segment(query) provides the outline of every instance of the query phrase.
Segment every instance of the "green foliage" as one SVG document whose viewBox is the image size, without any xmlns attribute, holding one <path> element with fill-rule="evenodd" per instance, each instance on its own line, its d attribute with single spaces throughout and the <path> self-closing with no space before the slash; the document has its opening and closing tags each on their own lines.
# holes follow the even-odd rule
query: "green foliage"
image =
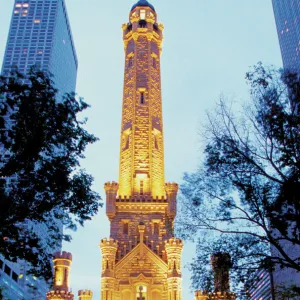
<svg viewBox="0 0 300 300">
<path fill-rule="evenodd" d="M 292 268 L 300 273 L 300 258 L 288 252 L 285 244 L 300 247 L 300 136 L 300 80 L 295 74 L 284 74 L 272 69 L 268 69 L 259 64 L 246 76 L 251 91 L 251 103 L 244 106 L 240 112 L 223 96 L 214 111 L 208 114 L 208 121 L 204 129 L 203 135 L 206 144 L 204 160 L 197 172 L 185 175 L 182 189 L 182 218 L 178 219 L 179 231 L 185 239 L 199 234 L 197 257 L 191 267 L 193 274 L 193 288 L 198 289 L 207 289 L 207 282 L 212 280 L 209 264 L 209 256 L 214 252 L 224 251 L 230 253 L 233 263 L 231 277 L 236 290 L 245 284 L 251 273 L 260 268 L 270 269 L 275 268 Z M 270 244 L 273 251 L 270 253 Z"/>
<path fill-rule="evenodd" d="M 0 76 L 0 148 L 2 154 L 0 160 L 0 253 L 10 260 L 23 259 L 31 263 L 31 272 L 48 280 L 52 275 L 50 262 L 52 254 L 49 249 L 57 249 L 60 245 L 62 240 L 70 240 L 70 235 L 64 235 L 61 229 L 63 224 L 65 228 L 76 229 L 76 224 L 83 225 L 86 220 L 90 220 L 92 216 L 96 214 L 101 203 L 99 195 L 92 190 L 93 177 L 80 168 L 80 160 L 84 158 L 84 153 L 86 146 L 97 141 L 96 137 L 88 132 L 83 128 L 87 120 L 79 120 L 78 115 L 89 107 L 81 98 L 77 99 L 74 94 L 67 94 L 58 101 L 58 92 L 54 87 L 50 77 L 43 72 L 33 68 L 26 76 L 16 72 L 6 77 Z M 46 230 L 49 235 L 43 239 L 35 230 Z"/>
</svg>

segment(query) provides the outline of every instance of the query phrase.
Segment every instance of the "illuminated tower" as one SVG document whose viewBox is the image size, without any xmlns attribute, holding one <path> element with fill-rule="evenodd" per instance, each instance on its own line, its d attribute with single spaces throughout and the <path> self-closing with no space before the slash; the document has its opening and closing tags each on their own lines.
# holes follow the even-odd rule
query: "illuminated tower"
<svg viewBox="0 0 300 300">
<path fill-rule="evenodd" d="M 174 220 L 176 215 L 176 198 L 179 186 L 175 183 L 164 183 L 164 153 L 160 64 L 163 36 L 163 25 L 157 23 L 157 15 L 153 6 L 147 0 L 141 0 L 130 9 L 129 22 L 123 25 L 123 36 L 125 56 L 124 88 L 121 132 L 120 155 L 119 183 L 109 182 L 105 184 L 106 200 L 106 213 L 111 223 L 110 238 L 102 240 L 100 246 L 102 254 L 102 271 L 101 290 L 102 300 L 181 300 L 181 256 L 183 244 L 181 240 L 174 238 L 173 233 Z"/>
<path fill-rule="evenodd" d="M 72 262 L 72 254 L 64 251 L 62 253 L 58 252 L 54 254 L 54 260 L 53 258 L 54 268 L 54 274 L 53 291 L 47 293 L 47 300 L 54 300 L 65 299 L 71 300 L 75 299 L 73 293 L 69 291 L 69 281 L 70 269 Z"/>
</svg>

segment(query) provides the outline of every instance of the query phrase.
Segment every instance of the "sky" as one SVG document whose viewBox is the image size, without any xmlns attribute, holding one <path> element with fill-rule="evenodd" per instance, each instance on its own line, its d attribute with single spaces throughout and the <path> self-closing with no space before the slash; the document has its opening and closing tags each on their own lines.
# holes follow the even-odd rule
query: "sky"
<svg viewBox="0 0 300 300">
<path fill-rule="evenodd" d="M 150 0 L 157 10 L 159 21 L 165 25 L 163 51 L 161 60 L 165 151 L 165 169 L 166 181 L 182 182 L 183 173 L 195 171 L 203 154 L 199 131 L 206 118 L 206 111 L 211 110 L 222 93 L 238 102 L 248 100 L 248 87 L 245 82 L 245 74 L 250 67 L 260 61 L 268 65 L 272 64 L 278 67 L 282 65 L 271 0 L 192 0 L 188 1 L 170 0 Z M 100 142 L 88 147 L 82 166 L 95 177 L 94 188 L 105 199 L 103 186 L 106 181 L 118 181 L 119 150 L 124 63 L 124 55 L 121 25 L 128 22 L 129 11 L 135 0 L 66 0 L 67 8 L 79 62 L 76 92 L 92 106 L 85 115 L 89 118 L 87 129 L 100 138 Z M 101 239 L 109 236 L 109 223 L 103 206 L 97 216 L 73 233 L 73 241 L 64 245 L 64 250 L 73 253 L 73 263 L 71 273 L 71 287 L 76 296 L 78 289 L 91 289 L 94 293 L 94 299 L 100 299 L 101 259 L 99 245 Z M 13 6 L 13 0 L 0 0 L 0 66 L 2 62 Z M 193 293 L 190 289 L 189 271 L 186 266 L 194 255 L 195 247 L 192 243 L 186 243 L 183 254 L 183 300 L 193 300 Z"/>
</svg>

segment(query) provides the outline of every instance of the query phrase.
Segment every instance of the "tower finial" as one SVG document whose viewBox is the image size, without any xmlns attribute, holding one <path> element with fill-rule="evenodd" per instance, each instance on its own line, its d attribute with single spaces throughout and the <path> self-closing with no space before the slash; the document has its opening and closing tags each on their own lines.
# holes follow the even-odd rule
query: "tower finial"
<svg viewBox="0 0 300 300">
<path fill-rule="evenodd" d="M 132 7 L 131 11 L 138 7 L 147 7 L 151 8 L 155 13 L 155 9 L 153 5 L 151 4 L 146 0 L 140 0 Z"/>
</svg>

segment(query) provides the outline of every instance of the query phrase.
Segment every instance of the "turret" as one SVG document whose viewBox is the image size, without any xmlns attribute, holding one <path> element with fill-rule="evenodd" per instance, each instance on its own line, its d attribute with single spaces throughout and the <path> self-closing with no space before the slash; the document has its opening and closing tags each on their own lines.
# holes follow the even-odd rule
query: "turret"
<svg viewBox="0 0 300 300">
<path fill-rule="evenodd" d="M 221 300 L 236 300 L 236 295 L 230 291 L 230 283 L 229 276 L 231 265 L 231 259 L 229 254 L 220 252 L 212 255 L 211 258 L 211 263 L 214 274 L 214 293 L 208 293 L 201 291 L 195 291 L 195 300 L 204 300 L 208 299 Z"/>
<path fill-rule="evenodd" d="M 132 8 L 129 15 L 129 22 L 122 25 L 125 54 L 125 68 L 121 134 L 120 153 L 119 190 L 118 194 L 122 199 L 142 196 L 152 200 L 164 200 L 166 196 L 164 174 L 164 154 L 163 131 L 160 66 L 160 55 L 162 47 L 163 35 L 163 25 L 157 23 L 157 15 L 153 6 L 147 0 L 139 0 Z"/>
<path fill-rule="evenodd" d="M 115 289 L 115 270 L 116 258 L 116 254 L 118 247 L 118 243 L 112 239 L 102 239 L 100 245 L 102 256 L 102 270 L 101 289 L 102 295 L 101 299 L 104 300 L 109 300 L 113 299 L 113 297 Z"/>
<path fill-rule="evenodd" d="M 166 183 L 166 191 L 168 199 L 168 208 L 167 212 L 169 217 L 173 219 L 175 218 L 177 209 L 177 199 L 176 201 L 178 189 L 178 184 L 176 183 Z"/>
<path fill-rule="evenodd" d="M 93 294 L 94 293 L 90 290 L 79 290 L 78 292 L 78 296 L 79 300 L 92 300 Z"/>
<path fill-rule="evenodd" d="M 62 253 L 60 252 L 55 253 L 53 261 L 54 265 L 54 290 L 50 292 L 47 293 L 47 300 L 66 299 L 70 299 L 70 300 L 74 299 L 74 295 L 70 292 L 69 291 L 69 279 L 70 269 L 72 262 L 72 254 L 64 251 Z"/>
<path fill-rule="evenodd" d="M 165 249 L 167 254 L 168 268 L 168 294 L 170 295 L 170 299 L 168 300 L 181 300 L 182 294 L 182 281 L 181 276 L 182 278 L 181 263 L 181 258 L 183 246 L 183 244 L 181 240 L 176 238 L 172 238 L 165 242 Z"/>
<path fill-rule="evenodd" d="M 115 182 L 108 182 L 106 183 L 105 183 L 104 187 L 106 194 L 106 213 L 108 217 L 110 220 L 115 216 L 116 212 L 116 200 L 118 189 L 118 184 Z"/>
<path fill-rule="evenodd" d="M 229 273 L 231 266 L 231 259 L 229 254 L 228 253 L 224 253 L 218 252 L 220 253 L 216 253 L 211 256 L 211 263 L 214 274 L 214 284 L 215 292 L 229 292 L 230 290 L 230 286 Z"/>
</svg>

